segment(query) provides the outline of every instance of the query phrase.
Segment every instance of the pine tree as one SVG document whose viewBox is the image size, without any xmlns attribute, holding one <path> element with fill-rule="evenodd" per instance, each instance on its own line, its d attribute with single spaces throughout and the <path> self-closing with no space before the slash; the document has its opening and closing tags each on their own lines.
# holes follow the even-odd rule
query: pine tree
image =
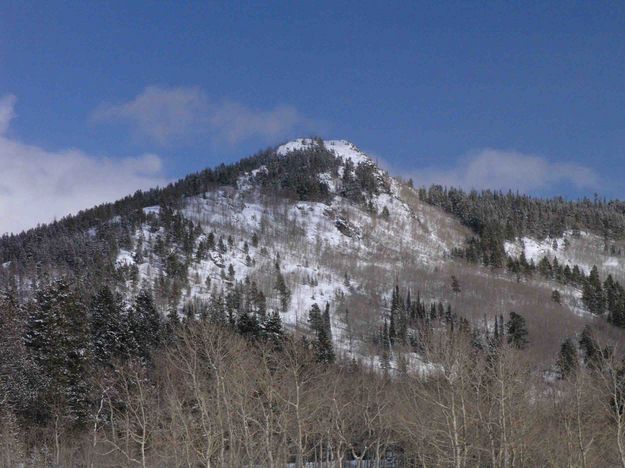
<svg viewBox="0 0 625 468">
<path fill-rule="evenodd" d="M 152 295 L 147 289 L 142 289 L 136 297 L 134 305 L 129 314 L 129 324 L 135 350 L 136 354 L 145 359 L 148 359 L 152 350 L 160 344 L 161 328 L 161 318 L 154 304 Z"/>
<path fill-rule="evenodd" d="M 399 286 L 396 284 L 392 294 L 391 305 L 390 313 L 389 326 L 388 332 L 391 345 L 394 344 L 397 334 L 396 322 L 398 317 L 400 306 L 400 295 Z"/>
<path fill-rule="evenodd" d="M 290 292 L 287 286 L 283 276 L 279 268 L 279 264 L 276 264 L 276 270 L 277 268 L 276 277 L 276 289 L 278 293 L 282 312 L 286 312 L 290 301 Z"/>
<path fill-rule="evenodd" d="M 90 317 L 91 339 L 94 359 L 95 363 L 101 366 L 109 366 L 113 364 L 114 359 L 120 358 L 126 356 L 128 352 L 127 333 L 127 324 L 123 315 L 124 304 L 120 295 L 115 295 L 109 287 L 105 286 L 95 295 L 91 303 L 90 312 Z"/>
<path fill-rule="evenodd" d="M 174 340 L 177 332 L 180 328 L 181 323 L 176 306 L 172 306 L 167 314 L 164 329 L 164 339 L 166 343 L 172 343 Z"/>
<path fill-rule="evenodd" d="M 562 343 L 556 364 L 563 379 L 575 374 L 579 366 L 577 354 L 577 350 L 573 342 L 569 337 Z"/>
<path fill-rule="evenodd" d="M 451 279 L 452 291 L 455 293 L 460 293 L 461 291 L 460 283 L 455 275 L 452 275 Z"/>
<path fill-rule="evenodd" d="M 261 328 L 257 318 L 254 314 L 250 314 L 246 311 L 243 311 L 239 317 L 237 321 L 237 329 L 240 334 L 246 338 L 255 339 L 259 338 L 261 334 Z"/>
<path fill-rule="evenodd" d="M 25 309 L 18 301 L 15 294 L 11 291 L 0 291 L 0 393 L 1 397 L 0 412 L 2 407 L 9 407 L 12 413 L 32 423 L 43 423 L 41 411 L 43 392 L 47 386 L 47 377 L 41 368 L 36 365 L 28 352 L 23 339 L 25 332 L 26 323 L 24 315 Z"/>
<path fill-rule="evenodd" d="M 389 334 L 389 327 L 385 318 L 382 332 L 381 341 L 382 345 L 381 366 L 387 373 L 390 368 L 390 360 L 391 342 Z"/>
<path fill-rule="evenodd" d="M 212 294 L 209 302 L 208 313 L 208 320 L 212 323 L 222 325 L 226 324 L 227 320 L 224 308 L 223 293 L 224 292 L 218 293 L 215 289 Z"/>
<path fill-rule="evenodd" d="M 582 297 L 583 302 L 591 313 L 599 315 L 603 314 L 605 310 L 605 299 L 602 286 L 597 267 L 593 266 L 590 273 L 583 286 Z"/>
<path fill-rule="evenodd" d="M 324 310 L 323 319 L 323 324 L 322 324 L 326 331 L 326 333 L 330 341 L 332 341 L 331 319 L 330 318 L 330 307 L 329 303 L 326 303 L 326 306 Z"/>
<path fill-rule="evenodd" d="M 284 332 L 282 322 L 278 311 L 273 311 L 267 318 L 263 325 L 263 332 L 264 336 L 278 346 L 281 344 L 284 338 Z"/>
<path fill-rule="evenodd" d="M 90 366 L 88 322 L 86 311 L 66 282 L 61 279 L 35 292 L 35 300 L 28 318 L 24 341 L 35 362 L 45 373 L 49 382 L 46 400 L 42 406 L 43 413 L 50 411 L 53 404 L 63 414 L 69 423 L 80 426 L 86 422 L 89 405 L 88 397 L 89 389 L 88 377 Z"/>
<path fill-rule="evenodd" d="M 320 309 L 317 303 L 313 303 L 309 312 L 308 320 L 311 330 L 316 333 L 319 329 L 323 327 L 323 320 Z"/>
<path fill-rule="evenodd" d="M 331 336 L 329 336 L 328 330 L 325 326 L 321 327 L 317 334 L 317 338 L 315 342 L 315 349 L 318 362 L 325 363 L 331 363 L 335 361 L 335 356 Z"/>
<path fill-rule="evenodd" d="M 328 363 L 333 362 L 335 358 L 331 334 L 331 329 L 329 313 L 329 305 L 327 305 L 323 316 L 318 305 L 314 302 L 309 313 L 309 321 L 311 328 L 315 334 L 314 348 L 318 363 L 319 362 Z"/>
<path fill-rule="evenodd" d="M 579 341 L 579 346 L 583 354 L 585 364 L 592 368 L 598 368 L 600 365 L 602 357 L 601 349 L 595 339 L 594 334 L 590 326 L 586 325 L 582 331 Z"/>
<path fill-rule="evenodd" d="M 526 322 L 523 316 L 515 312 L 511 312 L 509 321 L 507 322 L 506 326 L 508 337 L 508 342 L 518 349 L 524 349 L 528 343 L 528 338 L 527 340 L 528 332 Z"/>
</svg>

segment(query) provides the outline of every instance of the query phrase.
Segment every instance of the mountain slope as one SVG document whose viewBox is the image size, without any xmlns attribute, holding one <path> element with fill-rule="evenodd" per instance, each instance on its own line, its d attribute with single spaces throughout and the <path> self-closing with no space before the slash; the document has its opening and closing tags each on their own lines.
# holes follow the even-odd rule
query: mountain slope
<svg viewBox="0 0 625 468">
<path fill-rule="evenodd" d="M 385 321 L 391 320 L 391 294 L 397 284 L 403 300 L 410 293 L 421 300 L 441 302 L 472 322 L 491 329 L 496 317 L 516 310 L 528 319 L 534 359 L 547 365 L 564 338 L 579 332 L 585 323 L 592 322 L 610 336 L 620 336 L 620 332 L 589 313 L 582 300 L 582 287 L 535 275 L 521 276 L 505 269 L 471 263 L 455 255 L 475 233 L 451 210 L 439 207 L 412 186 L 388 175 L 354 145 L 342 140 L 297 139 L 232 165 L 196 173 L 166 188 L 143 193 L 16 236 L 5 236 L 0 243 L 0 285 L 16 288 L 25 299 L 44 278 L 64 275 L 76 280 L 86 298 L 102 284 L 112 284 L 130 300 L 144 287 L 152 290 L 163 317 L 173 309 L 181 316 L 199 317 L 216 307 L 216 300 L 234 316 L 245 310 L 279 311 L 283 324 L 296 333 L 310 334 L 309 311 L 315 302 L 322 308 L 329 303 L 333 338 L 338 354 L 379 364 L 380 338 Z M 537 265 L 544 254 L 580 266 L 588 272 L 593 263 L 622 279 L 622 259 L 604 252 L 599 237 L 592 233 L 541 240 L 529 233 L 522 239 L 505 243 L 505 254 L 517 259 L 522 252 Z M 409 343 L 393 347 L 392 366 L 401 353 L 417 360 L 418 354 Z M 551 300 L 554 288 L 561 294 L 560 304 Z M 452 276 L 460 285 L 452 289 Z"/>
</svg>

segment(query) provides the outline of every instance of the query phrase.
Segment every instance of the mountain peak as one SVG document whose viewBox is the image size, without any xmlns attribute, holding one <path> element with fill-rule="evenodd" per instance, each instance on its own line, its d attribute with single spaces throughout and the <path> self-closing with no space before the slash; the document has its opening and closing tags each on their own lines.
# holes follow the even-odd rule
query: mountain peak
<svg viewBox="0 0 625 468">
<path fill-rule="evenodd" d="M 297 138 L 286 143 L 278 147 L 276 151 L 276 155 L 283 156 L 292 152 L 320 145 L 321 143 L 328 150 L 345 160 L 351 160 L 354 165 L 362 163 L 373 163 L 372 158 L 363 152 L 354 144 L 346 140 L 321 140 L 309 138 Z"/>
</svg>

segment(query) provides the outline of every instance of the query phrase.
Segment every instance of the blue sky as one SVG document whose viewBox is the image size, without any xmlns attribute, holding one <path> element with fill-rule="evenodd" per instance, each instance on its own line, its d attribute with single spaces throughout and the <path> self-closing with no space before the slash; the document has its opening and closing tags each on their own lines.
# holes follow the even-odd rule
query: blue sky
<svg viewBox="0 0 625 468">
<path fill-rule="evenodd" d="M 0 231 L 13 231 L 203 168 L 234 160 L 293 137 L 309 135 L 348 139 L 382 160 L 394 173 L 411 176 L 420 183 L 440 182 L 468 187 L 511 188 L 538 194 L 625 196 L 622 175 L 625 171 L 625 2 L 230 2 L 136 2 L 3 2 L 0 6 L 0 161 L 6 170 L 0 180 Z"/>
</svg>

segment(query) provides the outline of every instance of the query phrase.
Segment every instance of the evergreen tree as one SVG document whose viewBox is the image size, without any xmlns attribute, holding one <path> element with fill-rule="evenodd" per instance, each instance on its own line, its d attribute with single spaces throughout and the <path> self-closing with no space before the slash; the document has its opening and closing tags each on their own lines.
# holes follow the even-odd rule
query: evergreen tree
<svg viewBox="0 0 625 468">
<path fill-rule="evenodd" d="M 243 311 L 239 317 L 237 321 L 237 329 L 240 334 L 246 338 L 255 339 L 259 338 L 261 333 L 261 328 L 258 320 L 256 316 L 247 312 L 248 311 Z"/>
<path fill-rule="evenodd" d="M 177 309 L 175 306 L 170 307 L 170 308 L 166 318 L 164 329 L 164 340 L 168 343 L 172 343 L 181 324 Z"/>
<path fill-rule="evenodd" d="M 326 303 L 326 306 L 324 310 L 323 319 L 323 324 L 322 324 L 326 331 L 326 333 L 331 343 L 332 339 L 331 321 L 330 316 L 330 307 L 329 303 Z"/>
<path fill-rule="evenodd" d="M 161 328 L 161 318 L 154 304 L 152 294 L 146 289 L 142 289 L 136 297 L 134 305 L 129 314 L 129 324 L 135 350 L 136 354 L 145 359 L 148 359 L 152 350 L 160 344 Z"/>
<path fill-rule="evenodd" d="M 282 312 L 286 312 L 290 301 L 290 292 L 287 286 L 278 264 L 275 265 L 277 270 L 276 275 L 276 289 L 278 293 Z"/>
<path fill-rule="evenodd" d="M 225 325 L 227 321 L 226 314 L 224 308 L 223 292 L 217 294 L 217 291 L 213 291 L 209 302 L 208 311 L 208 320 L 212 323 L 221 325 Z"/>
<path fill-rule="evenodd" d="M 309 312 L 308 321 L 312 331 L 316 333 L 319 329 L 323 327 L 323 320 L 322 316 L 321 311 L 317 303 L 313 303 Z"/>
<path fill-rule="evenodd" d="M 556 364 L 563 379 L 571 375 L 575 374 L 579 366 L 577 354 L 577 350 L 573 342 L 569 337 L 562 343 Z"/>
<path fill-rule="evenodd" d="M 458 280 L 456 276 L 454 275 L 452 275 L 451 279 L 452 291 L 455 293 L 459 293 L 461 292 L 461 288 Z"/>
<path fill-rule="evenodd" d="M 13 291 L 0 291 L 0 413 L 2 407 L 10 407 L 15 414 L 21 416 L 24 420 L 34 423 L 42 422 L 42 407 L 43 393 L 47 385 L 47 377 L 41 368 L 37 366 L 29 354 L 23 340 L 26 323 L 24 317 L 25 309 L 19 303 Z"/>
<path fill-rule="evenodd" d="M 92 299 L 90 310 L 90 317 L 91 339 L 94 359 L 95 363 L 101 366 L 109 366 L 113 364 L 113 360 L 119 358 L 127 356 L 128 350 L 128 340 L 127 325 L 123 312 L 124 306 L 121 296 L 114 294 L 108 286 L 104 286 Z"/>
<path fill-rule="evenodd" d="M 605 309 L 605 299 L 602 286 L 597 267 L 593 266 L 589 276 L 583 284 L 582 299 L 588 310 L 594 314 L 600 315 L 604 313 Z"/>
<path fill-rule="evenodd" d="M 76 295 L 65 281 L 58 280 L 36 291 L 35 300 L 30 311 L 25 332 L 24 341 L 35 362 L 45 375 L 49 383 L 41 410 L 49 415 L 53 405 L 63 415 L 67 422 L 79 426 L 86 423 L 89 405 L 88 395 L 89 391 L 88 377 L 90 368 L 89 339 L 86 310 L 80 303 Z"/>
<path fill-rule="evenodd" d="M 507 322 L 506 326 L 508 338 L 508 342 L 518 349 L 524 349 L 528 343 L 528 338 L 527 340 L 528 332 L 526 322 L 523 316 L 515 312 L 511 312 L 509 321 Z"/>
<path fill-rule="evenodd" d="M 592 368 L 599 368 L 602 358 L 602 354 L 601 349 L 595 339 L 592 329 L 589 325 L 586 325 L 582 331 L 579 341 L 579 346 L 583 354 L 585 364 Z"/>
<path fill-rule="evenodd" d="M 314 348 L 317 359 L 318 362 L 329 363 L 334 361 L 335 357 L 332 341 L 330 320 L 329 313 L 329 305 L 327 306 L 323 315 L 318 305 L 314 302 L 309 313 L 309 321 L 311 328 L 315 334 Z"/>
<path fill-rule="evenodd" d="M 263 330 L 264 336 L 275 344 L 279 346 L 282 342 L 284 338 L 284 331 L 280 315 L 277 311 L 274 311 L 270 314 L 269 314 L 263 326 Z"/>
</svg>

